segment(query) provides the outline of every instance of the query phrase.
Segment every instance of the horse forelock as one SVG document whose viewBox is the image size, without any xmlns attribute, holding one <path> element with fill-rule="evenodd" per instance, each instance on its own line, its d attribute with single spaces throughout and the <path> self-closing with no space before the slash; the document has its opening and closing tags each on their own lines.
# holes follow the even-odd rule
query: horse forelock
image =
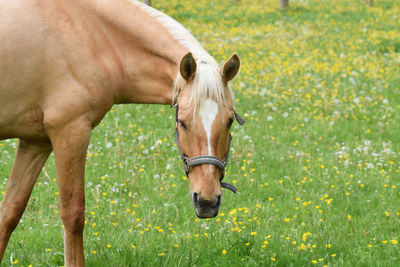
<svg viewBox="0 0 400 267">
<path fill-rule="evenodd" d="M 233 93 L 223 81 L 221 76 L 217 67 L 212 64 L 197 60 L 197 69 L 191 86 L 189 96 L 186 102 L 191 108 L 193 120 L 198 118 L 201 106 L 208 100 L 214 101 L 218 106 L 218 111 L 223 111 L 233 106 Z M 174 87 L 174 98 L 178 95 L 181 89 L 185 87 L 186 81 L 178 74 Z"/>
<path fill-rule="evenodd" d="M 220 111 L 227 109 L 229 105 L 233 100 L 233 95 L 231 91 L 223 81 L 218 68 L 208 63 L 198 63 L 197 66 L 197 72 L 194 78 L 191 95 L 190 102 L 193 108 L 194 118 L 197 118 L 201 105 L 207 100 L 212 100 L 216 102 Z"/>
</svg>

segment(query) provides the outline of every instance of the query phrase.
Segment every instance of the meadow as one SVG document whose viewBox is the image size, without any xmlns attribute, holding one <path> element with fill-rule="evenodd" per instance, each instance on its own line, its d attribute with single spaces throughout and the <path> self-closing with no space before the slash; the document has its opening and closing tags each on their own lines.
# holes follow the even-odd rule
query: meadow
<svg viewBox="0 0 400 267">
<path fill-rule="evenodd" d="M 174 110 L 167 106 L 151 105 L 116 105 L 93 132 L 87 156 L 86 181 L 86 201 L 85 254 L 87 266 L 396 266 L 400 263 L 400 4 L 398 0 L 379 0 L 371 7 L 365 5 L 362 0 L 291 0 L 289 9 L 281 10 L 277 0 L 206 1 L 174 0 L 155 0 L 152 5 L 184 24 L 213 56 L 221 63 L 236 51 L 243 61 L 240 73 L 231 85 L 236 97 L 236 109 L 247 121 L 243 127 L 234 122 L 231 156 L 225 180 L 239 188 L 236 195 L 224 189 L 220 213 L 216 218 L 203 220 L 196 218 L 188 192 L 186 177 L 176 148 L 174 136 Z M 53 154 L 40 175 L 25 213 L 12 237 L 1 266 L 63 266 L 63 230 L 60 218 Z M 0 141 L 0 199 L 4 192 L 14 156 L 17 140 Z"/>
</svg>

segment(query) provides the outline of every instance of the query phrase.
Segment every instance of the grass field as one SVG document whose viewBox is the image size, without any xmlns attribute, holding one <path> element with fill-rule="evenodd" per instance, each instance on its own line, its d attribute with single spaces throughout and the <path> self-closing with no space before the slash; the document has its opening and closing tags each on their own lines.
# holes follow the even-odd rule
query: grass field
<svg viewBox="0 0 400 267">
<path fill-rule="evenodd" d="M 293 0 L 287 10 L 281 12 L 277 0 L 206 1 L 172 0 L 155 0 L 152 4 L 184 24 L 219 62 L 223 62 L 234 52 L 238 52 L 242 61 L 241 73 L 232 84 L 236 99 L 236 109 L 248 122 L 242 127 L 234 123 L 231 156 L 225 180 L 236 185 L 239 192 L 235 195 L 225 189 L 219 216 L 213 219 L 201 220 L 196 218 L 188 193 L 187 183 L 173 137 L 174 111 L 167 106 L 147 105 L 115 106 L 93 133 L 87 157 L 85 252 L 87 266 L 386 266 L 398 266 L 400 261 L 400 3 L 396 0 L 378 0 L 373 7 L 366 7 L 361 0 Z M 63 231 L 59 213 L 58 197 L 53 156 L 51 156 L 39 178 L 26 211 L 8 246 L 2 266 L 63 266 Z M 0 141 L 0 194 L 4 193 L 16 146 L 16 140 Z"/>
</svg>

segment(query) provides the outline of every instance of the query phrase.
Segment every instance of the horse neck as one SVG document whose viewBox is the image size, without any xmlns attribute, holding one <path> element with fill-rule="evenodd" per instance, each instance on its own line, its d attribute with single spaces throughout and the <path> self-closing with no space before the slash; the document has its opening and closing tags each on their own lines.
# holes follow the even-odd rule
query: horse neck
<svg viewBox="0 0 400 267">
<path fill-rule="evenodd" d="M 188 52 L 178 41 L 174 40 L 168 32 L 157 20 L 146 13 L 138 6 L 128 1 L 113 1 L 111 5 L 110 2 L 100 0 L 96 3 L 95 10 L 101 26 L 103 30 L 110 42 L 123 68 L 123 80 L 116 93 L 115 103 L 140 103 L 171 104 L 173 92 L 173 84 L 178 74 L 180 61 L 183 56 Z"/>
</svg>

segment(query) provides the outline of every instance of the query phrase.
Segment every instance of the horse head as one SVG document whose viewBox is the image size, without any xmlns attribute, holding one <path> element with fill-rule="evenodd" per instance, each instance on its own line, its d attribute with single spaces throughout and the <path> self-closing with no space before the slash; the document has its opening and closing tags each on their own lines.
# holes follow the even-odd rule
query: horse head
<svg viewBox="0 0 400 267">
<path fill-rule="evenodd" d="M 176 109 L 176 127 L 175 132 L 178 149 L 182 159 L 189 182 L 189 191 L 197 216 L 201 218 L 216 217 L 221 201 L 222 186 L 236 192 L 236 188 L 229 184 L 222 182 L 224 176 L 230 148 L 231 135 L 230 128 L 235 119 L 241 124 L 245 122 L 235 112 L 233 106 L 233 96 L 228 86 L 228 82 L 234 78 L 238 72 L 240 65 L 239 57 L 235 54 L 220 68 L 204 60 L 194 58 L 193 54 L 189 53 L 183 57 L 180 66 L 180 74 L 182 78 L 178 86 L 174 105 Z"/>
</svg>

